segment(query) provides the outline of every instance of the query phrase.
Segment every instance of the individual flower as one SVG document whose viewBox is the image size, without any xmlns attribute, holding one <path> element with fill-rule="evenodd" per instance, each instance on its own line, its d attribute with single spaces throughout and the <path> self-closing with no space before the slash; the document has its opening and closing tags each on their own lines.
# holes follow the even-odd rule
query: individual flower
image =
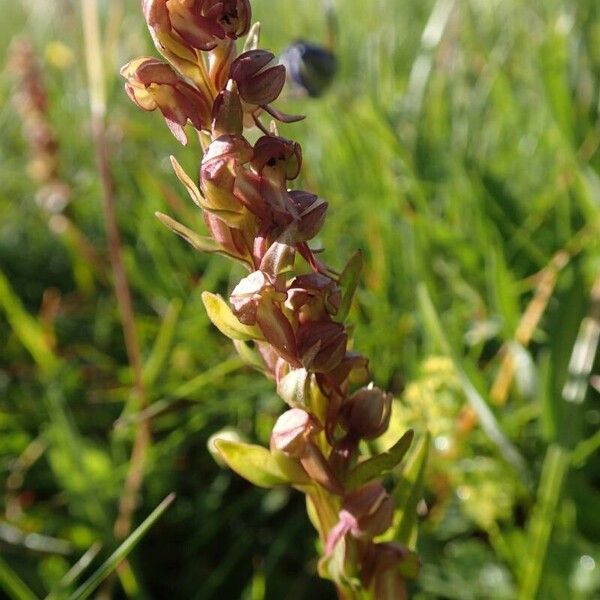
<svg viewBox="0 0 600 600">
<path fill-rule="evenodd" d="M 384 392 L 376 387 L 367 387 L 359 390 L 350 398 L 346 402 L 341 408 L 339 416 L 340 422 L 352 438 L 370 440 L 379 437 L 388 427 L 391 413 L 392 395 Z"/>
<path fill-rule="evenodd" d="M 294 278 L 288 285 L 288 299 L 287 304 L 297 317 L 300 324 L 315 321 L 325 320 L 331 315 L 335 315 L 339 309 L 341 301 L 341 291 L 336 282 L 329 277 L 319 273 L 309 273 Z"/>
<path fill-rule="evenodd" d="M 251 8 L 248 0 L 143 0 L 142 4 L 146 21 L 158 46 L 173 52 L 183 58 L 188 58 L 193 50 L 212 50 L 225 38 L 236 39 L 248 32 L 251 20 Z"/>
<path fill-rule="evenodd" d="M 367 546 L 363 558 L 363 566 L 362 577 L 365 587 L 373 590 L 373 597 L 379 600 L 406 600 L 408 597 L 405 580 L 417 578 L 420 567 L 420 562 L 416 554 L 400 544 L 393 542 L 372 543 Z"/>
<path fill-rule="evenodd" d="M 278 419 L 272 431 L 271 440 L 271 450 L 281 452 L 287 456 L 298 460 L 310 478 L 334 494 L 341 494 L 343 489 L 332 470 L 327 460 L 315 442 L 313 438 L 323 427 L 307 412 L 299 408 L 294 408 L 282 414 Z"/>
<path fill-rule="evenodd" d="M 250 209 L 253 213 L 260 215 L 266 214 L 266 209 L 258 190 L 258 180 L 245 166 L 251 161 L 253 154 L 253 149 L 244 137 L 237 135 L 223 135 L 214 140 L 209 146 L 204 155 L 200 170 L 200 185 L 203 196 L 203 207 L 223 220 L 231 227 L 242 228 L 247 222 L 246 209 Z"/>
<path fill-rule="evenodd" d="M 158 108 L 162 113 L 169 128 L 179 142 L 185 145 L 188 141 L 183 127 L 189 122 L 198 130 L 207 129 L 211 120 L 211 103 L 202 93 L 183 80 L 171 66 L 157 59 L 148 57 L 141 57 L 126 64 L 121 70 L 121 75 L 127 80 L 125 88 L 130 98 L 141 108 L 147 111 L 152 111 Z"/>
<path fill-rule="evenodd" d="M 286 294 L 281 283 L 259 270 L 242 279 L 232 292 L 230 299 L 234 313 L 242 324 L 249 325 L 258 325 L 265 338 L 283 358 L 292 364 L 299 366 L 294 331 L 289 321 L 279 306 L 286 299 Z"/>
<path fill-rule="evenodd" d="M 343 325 L 330 321 L 312 321 L 300 325 L 296 332 L 298 355 L 303 367 L 310 371 L 326 373 L 336 368 L 345 356 L 348 337 Z"/>
<path fill-rule="evenodd" d="M 242 99 L 244 103 L 244 112 L 254 117 L 256 125 L 260 125 L 256 117 L 259 109 L 263 109 L 276 119 L 286 122 L 294 122 L 302 119 L 304 117 L 287 115 L 275 109 L 270 105 L 280 94 L 286 81 L 286 70 L 284 66 L 278 64 L 274 55 L 266 50 L 257 49 L 247 51 L 238 56 L 231 64 L 230 77 L 236 82 Z"/>
<path fill-rule="evenodd" d="M 338 516 L 338 522 L 329 532 L 326 544 L 326 555 L 330 555 L 336 545 L 347 533 L 358 539 L 371 539 L 384 533 L 392 525 L 394 506 L 392 499 L 383 486 L 380 481 L 374 481 L 348 493 L 344 497 L 341 509 Z"/>
<path fill-rule="evenodd" d="M 299 242 L 305 242 L 315 237 L 320 230 L 325 220 L 328 204 L 325 200 L 315 195 L 304 191 L 296 190 L 289 193 L 291 199 L 299 218 L 295 239 Z"/>
</svg>

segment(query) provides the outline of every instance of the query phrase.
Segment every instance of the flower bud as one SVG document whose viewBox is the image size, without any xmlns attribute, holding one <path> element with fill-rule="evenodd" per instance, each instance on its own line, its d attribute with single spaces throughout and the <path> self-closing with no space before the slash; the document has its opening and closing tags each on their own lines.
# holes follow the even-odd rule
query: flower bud
<svg viewBox="0 0 600 600">
<path fill-rule="evenodd" d="M 212 212 L 223 220 L 230 226 L 240 228 L 247 223 L 247 215 L 242 197 L 236 193 L 239 180 L 249 176 L 249 172 L 242 167 L 249 162 L 252 156 L 252 147 L 242 136 L 234 135 L 224 135 L 211 142 L 203 158 L 200 170 L 200 186 L 203 193 L 203 207 Z"/>
<path fill-rule="evenodd" d="M 357 352 L 347 352 L 341 362 L 332 372 L 327 375 L 340 387 L 348 380 L 352 383 L 360 385 L 366 383 L 369 379 L 368 360 Z"/>
<path fill-rule="evenodd" d="M 271 438 L 271 451 L 279 451 L 290 457 L 298 459 L 304 469 L 311 479 L 334 494 L 341 494 L 343 489 L 321 451 L 311 438 L 322 429 L 319 423 L 307 412 L 298 408 L 294 408 L 281 415 L 274 426 Z"/>
<path fill-rule="evenodd" d="M 214 138 L 224 135 L 237 135 L 241 136 L 243 132 L 243 112 L 239 94 L 234 82 L 230 80 L 226 88 L 220 92 L 214 102 L 212 116 L 212 130 Z"/>
<path fill-rule="evenodd" d="M 318 425 L 310 414 L 303 410 L 298 408 L 294 408 L 282 414 L 278 419 L 272 431 L 271 438 L 271 448 L 282 452 L 288 456 L 296 458 L 300 458 L 305 454 L 306 448 L 311 436 L 320 429 Z"/>
<path fill-rule="evenodd" d="M 328 372 L 338 366 L 346 352 L 348 337 L 343 326 L 337 323 L 323 321 L 319 322 L 309 322 L 299 326 L 297 332 L 298 355 L 302 364 L 307 370 L 317 372 Z"/>
<path fill-rule="evenodd" d="M 417 578 L 420 567 L 420 562 L 416 554 L 400 544 L 393 542 L 384 542 L 367 546 L 363 556 L 363 568 L 362 577 L 365 587 L 372 590 L 375 598 L 383 600 L 404 600 L 408 598 L 405 580 Z"/>
<path fill-rule="evenodd" d="M 284 65 L 277 65 L 273 54 L 265 50 L 250 50 L 239 55 L 231 64 L 230 77 L 236 81 L 242 100 L 251 105 L 264 106 L 274 101 L 280 94 L 285 82 L 286 73 Z"/>
<path fill-rule="evenodd" d="M 230 299 L 234 312 L 242 324 L 251 325 L 256 324 L 258 303 L 266 301 L 279 302 L 284 301 L 286 296 L 285 292 L 278 292 L 275 287 L 275 282 L 266 274 L 262 271 L 258 270 L 243 278 L 233 290 Z"/>
<path fill-rule="evenodd" d="M 381 435 L 388 427 L 391 412 L 392 396 L 375 387 L 359 389 L 341 408 L 339 418 L 344 428 L 355 437 L 365 439 L 374 439 Z"/>
<path fill-rule="evenodd" d="M 347 494 L 344 499 L 341 513 L 346 512 L 356 521 L 349 532 L 355 537 L 367 537 L 372 538 L 382 534 L 392 525 L 394 507 L 392 499 L 380 482 L 375 481 Z"/>
<path fill-rule="evenodd" d="M 336 314 L 341 302 L 341 292 L 336 282 L 329 277 L 320 273 L 309 273 L 295 278 L 288 286 L 288 304 L 298 316 L 300 323 L 325 319 L 330 315 Z"/>
<path fill-rule="evenodd" d="M 203 216 L 207 227 L 213 239 L 219 243 L 227 254 L 236 257 L 245 262 L 250 266 L 252 266 L 251 242 L 246 239 L 244 234 L 241 230 L 229 227 L 225 222 L 210 212 L 204 211 Z"/>
<path fill-rule="evenodd" d="M 130 98 L 141 108 L 148 111 L 152 111 L 158 108 L 164 116 L 168 126 L 177 139 L 184 145 L 188 142 L 183 128 L 189 121 L 198 130 L 205 128 L 210 120 L 210 102 L 197 90 L 183 80 L 170 65 L 154 58 L 142 57 L 127 63 L 121 70 L 121 74 L 127 81 L 125 88 Z"/>
<path fill-rule="evenodd" d="M 392 525 L 394 509 L 393 501 L 380 482 L 376 481 L 348 493 L 344 497 L 338 523 L 329 532 L 326 543 L 326 555 L 330 554 L 340 539 L 349 533 L 355 538 L 370 539 L 382 534 Z"/>
<path fill-rule="evenodd" d="M 297 229 L 297 241 L 308 241 L 317 235 L 323 225 L 328 207 L 328 203 L 324 200 L 313 194 L 302 191 L 291 191 L 289 194 L 299 216 L 300 220 Z"/>
</svg>

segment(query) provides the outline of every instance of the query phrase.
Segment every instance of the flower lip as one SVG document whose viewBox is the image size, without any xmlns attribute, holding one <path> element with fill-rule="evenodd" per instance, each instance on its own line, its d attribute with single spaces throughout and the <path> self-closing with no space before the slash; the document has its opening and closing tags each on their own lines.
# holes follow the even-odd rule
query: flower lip
<svg viewBox="0 0 600 600">
<path fill-rule="evenodd" d="M 268 135 L 270 136 L 262 136 L 256 143 L 254 147 L 254 154 L 252 163 L 256 170 L 260 173 L 267 167 L 279 170 L 283 169 L 286 179 L 291 180 L 296 178 L 300 172 L 302 161 L 302 152 L 299 144 L 281 137 Z"/>
</svg>

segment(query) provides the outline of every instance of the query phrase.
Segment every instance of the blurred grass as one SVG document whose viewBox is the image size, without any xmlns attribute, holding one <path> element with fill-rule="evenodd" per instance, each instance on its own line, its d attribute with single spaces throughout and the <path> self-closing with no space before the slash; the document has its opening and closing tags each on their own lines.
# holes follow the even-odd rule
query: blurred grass
<svg viewBox="0 0 600 600">
<path fill-rule="evenodd" d="M 281 130 L 302 142 L 306 161 L 299 187 L 317 191 L 331 203 L 330 217 L 320 239 L 331 262 L 339 268 L 358 247 L 365 251 L 366 269 L 352 313 L 356 347 L 370 357 L 375 380 L 399 397 L 396 427 L 430 428 L 433 439 L 418 545 L 425 567 L 414 593 L 419 598 L 497 598 L 590 599 L 600 595 L 600 501 L 597 432 L 600 416 L 598 394 L 588 389 L 589 370 L 598 371 L 596 347 L 591 337 L 592 362 L 573 366 L 583 323 L 598 322 L 591 308 L 591 291 L 599 272 L 600 186 L 600 8 L 595 0 L 444 0 L 417 2 L 339 0 L 339 80 L 322 101 L 294 100 L 280 105 L 308 116 L 305 122 Z M 178 500 L 129 557 L 140 598 L 330 598 L 331 589 L 315 579 L 313 538 L 299 495 L 255 490 L 213 463 L 204 445 L 210 434 L 227 424 L 264 443 L 281 406 L 270 384 L 240 366 L 230 345 L 210 325 L 199 298 L 202 290 L 225 292 L 240 274 L 224 259 L 196 254 L 153 217 L 158 210 L 201 230 L 201 219 L 172 174 L 167 155 L 174 153 L 189 173 L 197 170 L 198 148 L 179 149 L 158 116 L 139 113 L 123 94 L 117 67 L 136 55 L 153 53 L 137 5 L 103 1 L 108 102 L 108 125 L 120 223 L 151 402 L 153 437 L 138 521 L 168 493 L 177 490 Z M 5 481 L 0 524 L 9 523 L 27 535 L 41 534 L 70 542 L 74 550 L 67 558 L 0 537 L 5 594 L 21 580 L 40 597 L 59 583 L 76 559 L 100 539 L 105 559 L 117 545 L 111 535 L 118 497 L 128 466 L 133 424 L 132 382 L 105 260 L 92 267 L 82 256 L 73 233 L 59 233 L 35 201 L 37 186 L 28 173 L 28 153 L 13 105 L 14 78 L 6 67 L 0 77 L 0 384 L 0 481 Z M 16 35 L 27 35 L 37 49 L 49 95 L 49 117 L 59 138 L 61 176 L 73 189 L 67 217 L 102 257 L 106 254 L 98 183 L 91 144 L 78 2 L 0 1 L 0 64 L 6 65 L 7 49 Z M 295 38 L 322 39 L 324 23 L 319 1 L 254 0 L 255 17 L 263 23 L 263 44 L 277 52 Z M 518 342 L 517 329 L 541 282 L 537 275 L 565 248 L 568 254 L 527 347 Z M 502 437 L 524 458 L 519 477 L 468 404 L 474 391 Z M 507 352 L 515 364 L 515 379 L 503 407 L 490 402 L 490 391 Z M 436 336 L 416 290 L 426 291 L 444 337 Z M 27 461 L 29 445 L 41 438 L 46 448 L 36 460 Z M 581 383 L 574 402 L 563 390 L 575 375 Z"/>
</svg>

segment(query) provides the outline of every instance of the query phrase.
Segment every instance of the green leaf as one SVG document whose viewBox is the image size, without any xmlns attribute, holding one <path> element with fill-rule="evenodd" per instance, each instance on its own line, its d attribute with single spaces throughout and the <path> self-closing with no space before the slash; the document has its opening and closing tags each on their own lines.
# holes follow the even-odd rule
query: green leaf
<svg viewBox="0 0 600 600">
<path fill-rule="evenodd" d="M 359 282 L 363 267 L 363 254 L 360 249 L 352 255 L 341 274 L 339 281 L 339 285 L 342 291 L 342 299 L 340 307 L 335 320 L 342 323 L 347 317 Z"/>
<path fill-rule="evenodd" d="M 203 252 L 212 253 L 218 253 L 227 254 L 219 244 L 211 238 L 206 236 L 202 236 L 196 233 L 192 230 L 168 216 L 160 212 L 156 212 L 155 215 L 163 224 L 185 240 L 195 249 Z"/>
<path fill-rule="evenodd" d="M 569 452 L 557 444 L 553 444 L 548 447 L 544 460 L 535 505 L 527 527 L 527 559 L 523 563 L 518 600 L 533 600 L 538 597 L 539 588 L 553 528 L 560 505 L 560 498 L 568 472 L 570 460 Z"/>
<path fill-rule="evenodd" d="M 146 387 L 151 388 L 162 371 L 165 370 L 165 364 L 169 354 L 178 320 L 182 307 L 182 301 L 177 298 L 171 301 L 166 311 L 153 347 L 151 352 L 143 367 L 143 379 Z"/>
<path fill-rule="evenodd" d="M 192 179 L 187 174 L 174 156 L 170 156 L 170 158 L 175 174 L 180 181 L 186 188 L 191 198 L 196 205 L 201 208 L 203 207 L 202 199 L 202 194 Z"/>
<path fill-rule="evenodd" d="M 408 430 L 389 450 L 357 464 L 349 473 L 345 481 L 345 486 L 349 489 L 355 489 L 368 482 L 394 469 L 405 456 L 412 442 L 414 435 L 413 430 Z"/>
<path fill-rule="evenodd" d="M 45 334 L 38 322 L 25 309 L 20 299 L 13 290 L 6 276 L 0 270 L 0 308 L 4 310 L 8 321 L 13 331 L 21 343 L 28 351 L 45 374 L 53 374 L 59 365 L 59 361 L 48 345 Z"/>
<path fill-rule="evenodd" d="M 2 558 L 0 558 L 0 589 L 4 590 L 10 599 L 14 600 L 37 600 L 36 596 L 22 580 Z"/>
<path fill-rule="evenodd" d="M 393 494 L 396 506 L 394 539 L 413 549 L 416 541 L 417 512 L 417 506 L 422 497 L 425 472 L 430 442 L 430 434 L 426 433 L 413 448 L 407 460 L 400 479 L 395 488 Z"/>
<path fill-rule="evenodd" d="M 71 595 L 68 600 L 83 600 L 91 595 L 98 586 L 131 552 L 147 532 L 162 515 L 175 499 L 175 494 L 169 494 L 143 522 L 117 549 L 98 569 L 98 570 Z"/>
<path fill-rule="evenodd" d="M 206 291 L 202 293 L 202 299 L 211 322 L 226 336 L 231 339 L 244 341 L 253 340 L 262 340 L 264 339 L 258 327 L 242 325 L 225 301 L 218 295 Z"/>
<path fill-rule="evenodd" d="M 283 473 L 277 462 L 268 449 L 261 446 L 223 439 L 217 439 L 213 443 L 229 467 L 241 476 L 259 487 L 268 488 L 289 484 L 289 480 Z"/>
</svg>

